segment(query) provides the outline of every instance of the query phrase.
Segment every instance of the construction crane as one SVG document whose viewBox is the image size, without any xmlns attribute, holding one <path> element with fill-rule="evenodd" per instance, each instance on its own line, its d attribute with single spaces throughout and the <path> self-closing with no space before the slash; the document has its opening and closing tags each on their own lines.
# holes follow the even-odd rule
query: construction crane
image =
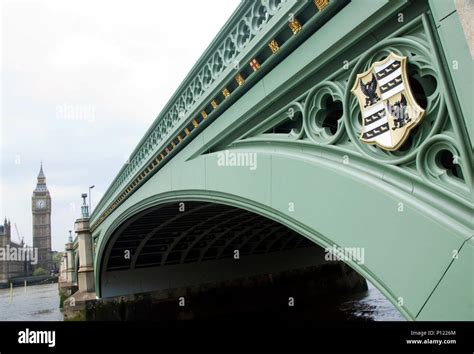
<svg viewBox="0 0 474 354">
<path fill-rule="evenodd" d="M 18 238 L 20 242 L 20 246 L 23 247 L 24 243 L 24 237 L 21 237 L 19 233 L 18 228 L 16 223 L 14 223 L 15 228 L 17 235 Z"/>
</svg>

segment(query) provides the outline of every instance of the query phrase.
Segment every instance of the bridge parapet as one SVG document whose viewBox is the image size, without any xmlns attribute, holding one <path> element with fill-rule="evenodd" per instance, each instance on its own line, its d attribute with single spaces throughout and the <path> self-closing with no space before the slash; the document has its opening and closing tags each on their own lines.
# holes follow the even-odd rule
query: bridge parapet
<svg viewBox="0 0 474 354">
<path fill-rule="evenodd" d="M 330 18 L 335 13 L 346 4 L 346 0 L 329 1 L 325 0 L 259 0 L 257 1 L 243 1 L 198 61 L 150 127 L 117 175 L 99 203 L 91 216 L 91 227 L 92 231 L 140 185 L 154 173 L 180 148 L 197 134 L 201 127 L 214 119 L 247 90 L 263 75 L 289 54 L 291 50 Z"/>
</svg>

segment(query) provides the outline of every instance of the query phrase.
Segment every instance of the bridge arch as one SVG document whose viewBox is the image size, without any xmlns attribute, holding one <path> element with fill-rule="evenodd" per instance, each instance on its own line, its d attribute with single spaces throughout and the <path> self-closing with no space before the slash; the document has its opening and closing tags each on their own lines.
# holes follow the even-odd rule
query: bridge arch
<svg viewBox="0 0 474 354">
<path fill-rule="evenodd" d="M 119 217 L 104 235 L 104 240 L 107 240 L 99 250 L 97 256 L 100 263 L 97 274 L 98 294 L 104 293 L 104 272 L 107 268 L 114 242 L 128 226 L 145 215 L 151 214 L 155 211 L 159 211 L 161 207 L 170 206 L 177 210 L 182 202 L 187 209 L 194 202 L 195 208 L 191 211 L 200 216 L 199 212 L 214 207 L 221 209 L 221 213 L 210 219 L 216 219 L 223 215 L 230 216 L 226 221 L 233 222 L 240 221 L 235 225 L 239 228 L 246 223 L 255 227 L 255 219 L 260 222 L 267 220 L 268 224 L 262 226 L 261 231 L 269 231 L 271 227 L 279 226 L 279 230 L 290 231 L 292 233 L 286 233 L 287 237 L 280 235 L 274 239 L 274 230 L 266 237 L 261 238 L 253 248 L 255 250 L 266 241 L 270 241 L 267 251 L 279 242 L 283 241 L 284 245 L 281 249 L 291 249 L 288 244 L 297 238 L 295 248 L 308 246 L 308 243 L 319 246 L 314 254 L 319 256 L 323 254 L 323 249 L 328 248 L 339 247 L 334 242 L 284 214 L 276 210 L 240 197 L 219 192 L 205 192 L 193 190 L 156 195 L 144 201 Z M 344 260 L 344 262 L 380 290 L 408 320 L 413 320 L 409 313 L 404 309 L 389 288 L 375 276 L 363 265 L 353 259 Z M 165 222 L 161 225 L 156 224 L 156 228 L 141 241 L 137 251 L 132 254 L 130 266 L 134 268 L 146 242 L 165 226 L 171 224 L 176 218 L 172 218 L 169 222 Z M 200 262 L 205 259 L 206 252 L 217 242 L 222 241 L 219 237 L 210 241 L 196 261 Z M 225 251 L 237 249 L 242 251 L 242 245 L 246 246 L 249 242 L 249 237 L 237 247 L 230 248 L 232 245 L 228 237 Z M 170 246 L 165 253 L 165 258 L 161 260 L 161 266 L 169 264 L 169 256 L 175 249 Z M 173 246 L 175 246 L 195 228 L 192 227 L 174 240 Z M 233 235 L 233 230 L 226 230 L 231 242 L 241 235 Z M 202 224 L 211 228 L 222 227 L 222 222 L 209 227 L 209 220 L 205 220 Z M 182 261 L 188 261 L 187 257 L 192 251 L 192 247 L 188 247 Z M 202 234 L 197 239 L 191 242 L 193 245 L 202 240 Z M 222 256 L 222 250 L 218 256 Z"/>
<path fill-rule="evenodd" d="M 274 221 L 309 239 L 321 247 L 361 247 L 365 249 L 365 264 L 349 261 L 348 265 L 373 284 L 388 298 L 407 319 L 416 319 L 449 266 L 452 259 L 452 250 L 461 248 L 464 241 L 461 237 L 463 229 L 445 218 L 432 222 L 437 210 L 413 198 L 412 194 L 393 188 L 385 181 L 369 176 L 358 168 L 348 168 L 339 162 L 305 154 L 300 149 L 298 154 L 284 153 L 253 144 L 249 151 L 258 151 L 259 167 L 255 170 L 240 168 L 224 168 L 217 166 L 218 151 L 189 159 L 179 155 L 159 173 L 155 175 L 94 232 L 100 235 L 95 261 L 97 292 L 99 297 L 103 296 L 102 287 L 103 261 L 108 244 L 114 232 L 139 216 L 143 211 L 167 203 L 177 203 L 185 201 L 216 203 L 246 210 Z M 205 174 L 208 188 L 194 188 L 201 173 Z M 252 185 L 279 191 L 272 194 L 273 199 L 269 201 L 267 193 L 253 189 Z M 330 222 L 329 216 L 338 212 L 341 222 Z M 316 176 L 325 183 L 314 184 L 310 176 Z M 245 151 L 245 147 L 238 146 L 228 151 Z M 288 210 L 288 202 L 294 203 L 295 211 Z M 379 220 L 373 220 L 368 216 L 376 212 Z M 180 178 L 172 179 L 173 172 L 176 177 L 178 170 Z M 371 203 L 361 202 L 366 197 Z M 397 209 L 403 203 L 403 212 Z"/>
</svg>

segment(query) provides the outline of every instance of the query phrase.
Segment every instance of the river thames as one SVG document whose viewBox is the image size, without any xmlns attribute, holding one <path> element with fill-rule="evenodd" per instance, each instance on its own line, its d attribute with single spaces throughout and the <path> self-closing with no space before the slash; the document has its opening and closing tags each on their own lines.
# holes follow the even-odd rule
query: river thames
<svg viewBox="0 0 474 354">
<path fill-rule="evenodd" d="M 60 302 L 57 282 L 52 284 L 38 285 L 34 285 L 26 287 L 19 287 L 13 288 L 12 294 L 10 294 L 10 289 L 0 289 L 0 321 L 63 321 L 63 316 L 59 306 Z"/>
<path fill-rule="evenodd" d="M 332 319 L 336 320 L 365 321 L 404 321 L 404 318 L 397 310 L 375 287 L 368 283 L 368 290 L 340 298 L 335 297 L 329 302 L 313 308 L 305 309 L 304 316 L 311 316 L 313 320 L 319 320 L 324 321 Z M 0 321 L 63 321 L 63 315 L 59 307 L 59 303 L 58 284 L 47 284 L 41 285 L 30 286 L 25 289 L 21 287 L 14 288 L 12 294 L 10 294 L 10 289 L 0 289 Z"/>
</svg>

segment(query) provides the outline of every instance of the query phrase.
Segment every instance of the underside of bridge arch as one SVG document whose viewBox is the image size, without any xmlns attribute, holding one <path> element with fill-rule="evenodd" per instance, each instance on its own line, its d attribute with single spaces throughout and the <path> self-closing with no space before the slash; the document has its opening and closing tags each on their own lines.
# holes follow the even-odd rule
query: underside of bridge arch
<svg viewBox="0 0 474 354">
<path fill-rule="evenodd" d="M 130 218 L 117 228 L 111 236 L 104 253 L 100 275 L 101 297 L 108 297 L 174 289 L 194 287 L 267 274 L 273 274 L 327 264 L 324 250 L 313 242 L 282 224 L 253 212 L 228 205 L 199 201 L 187 201 L 162 204 L 148 209 Z M 361 277 L 355 281 L 360 283 Z"/>
</svg>

